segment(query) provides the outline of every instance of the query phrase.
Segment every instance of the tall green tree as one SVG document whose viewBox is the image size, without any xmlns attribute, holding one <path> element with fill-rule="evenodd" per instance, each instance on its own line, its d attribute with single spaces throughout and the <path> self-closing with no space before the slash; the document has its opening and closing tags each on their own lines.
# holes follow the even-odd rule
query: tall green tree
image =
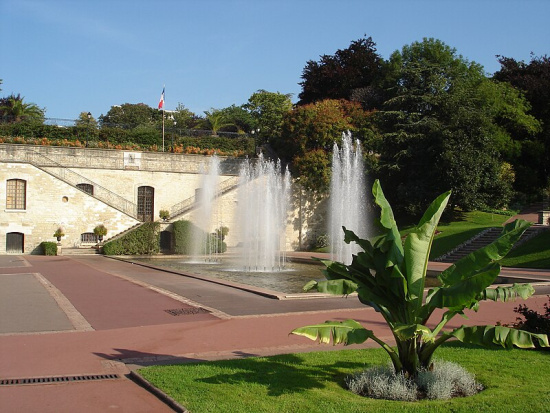
<svg viewBox="0 0 550 413">
<path fill-rule="evenodd" d="M 500 150 L 510 145 L 511 138 L 505 129 L 498 127 L 497 114 L 502 112 L 496 106 L 501 90 L 497 90 L 500 86 L 486 78 L 483 68 L 475 62 L 468 62 L 452 48 L 437 39 L 426 39 L 406 46 L 392 54 L 388 63 L 385 84 L 388 98 L 384 103 L 378 115 L 379 124 L 383 134 L 378 172 L 381 180 L 394 190 L 388 195 L 397 211 L 416 215 L 439 193 L 448 187 L 453 190 L 452 205 L 469 210 L 485 206 L 498 207 L 506 203 L 511 192 L 510 183 L 502 172 L 503 166 Z"/>
<path fill-rule="evenodd" d="M 291 94 L 283 94 L 279 92 L 269 92 L 265 90 L 259 90 L 252 94 L 243 108 L 249 111 L 253 120 L 252 129 L 261 142 L 272 141 L 279 139 L 281 135 L 283 119 L 286 114 L 292 109 Z M 249 133 L 251 130 L 247 130 Z"/>
<path fill-rule="evenodd" d="M 25 103 L 23 98 L 20 94 L 16 95 L 12 94 L 12 95 L 0 99 L 0 118 L 3 122 L 10 123 L 16 123 L 24 121 L 29 122 L 37 122 L 41 123 L 44 121 L 45 109 L 39 107 L 33 103 Z"/>
<path fill-rule="evenodd" d="M 228 107 L 221 110 L 225 115 L 228 120 L 232 125 L 229 127 L 223 128 L 231 132 L 244 133 L 251 131 L 254 127 L 255 121 L 252 115 L 245 107 L 245 105 L 238 106 L 232 105 Z"/>
<path fill-rule="evenodd" d="M 367 152 L 372 149 L 377 137 L 372 118 L 372 112 L 365 111 L 358 102 L 352 102 L 344 100 L 332 100 L 328 99 L 310 104 L 296 107 L 286 115 L 283 122 L 281 139 L 273 143 L 273 146 L 281 157 L 292 162 L 295 169 L 303 178 L 301 182 L 308 189 L 314 191 L 323 191 L 327 189 L 330 181 L 330 160 L 334 143 L 340 143 L 343 131 L 351 131 L 355 139 L 360 139 Z"/>
<path fill-rule="evenodd" d="M 523 93 L 530 104 L 531 108 L 530 112 L 543 126 L 534 134 L 519 134 L 516 138 L 519 144 L 519 153 L 517 157 L 511 160 L 517 173 L 517 189 L 526 193 L 537 193 L 543 188 L 550 186 L 550 58 L 545 55 L 540 57 L 532 56 L 530 62 L 518 61 L 512 58 L 497 56 L 502 68 L 494 74 L 494 79 L 508 83 Z"/>
<path fill-rule="evenodd" d="M 352 100 L 360 102 L 366 110 L 378 107 L 381 102 L 381 90 L 378 85 L 382 77 L 383 60 L 377 51 L 373 38 L 369 37 L 352 41 L 348 48 L 337 50 L 334 55 L 322 55 L 319 61 L 308 60 L 301 77 L 304 80 L 300 83 L 302 87 L 298 104 L 303 105 L 326 99 L 341 99 Z"/>
</svg>

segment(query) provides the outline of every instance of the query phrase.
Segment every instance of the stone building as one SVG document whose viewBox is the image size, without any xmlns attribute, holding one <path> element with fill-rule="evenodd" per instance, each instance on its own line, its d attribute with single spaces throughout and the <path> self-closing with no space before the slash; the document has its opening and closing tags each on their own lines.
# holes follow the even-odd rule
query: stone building
<svg viewBox="0 0 550 413">
<path fill-rule="evenodd" d="M 93 228 L 102 223 L 108 229 L 107 240 L 143 222 L 160 221 L 159 210 L 170 211 L 170 220 L 187 219 L 192 221 L 197 208 L 195 196 L 201 184 L 201 177 L 210 157 L 195 155 L 43 146 L 0 144 L 0 199 L 4 204 L 0 218 L 0 254 L 13 253 L 26 254 L 39 253 L 39 244 L 44 241 L 55 241 L 54 232 L 61 227 L 65 235 L 60 240 L 63 249 L 89 247 L 97 243 Z M 235 214 L 238 204 L 236 197 L 239 170 L 243 160 L 231 158 L 220 158 L 219 194 L 212 208 L 216 225 L 227 226 L 230 230 L 225 242 L 231 247 L 239 243 L 239 235 L 235 223 Z M 307 213 L 309 202 L 305 196 L 296 193 L 293 197 L 292 213 L 289 217 L 286 236 L 287 249 L 295 249 L 302 244 L 297 237 L 314 233 L 307 226 L 319 226 L 319 219 Z M 163 224 L 163 230 L 170 230 L 170 224 Z"/>
</svg>

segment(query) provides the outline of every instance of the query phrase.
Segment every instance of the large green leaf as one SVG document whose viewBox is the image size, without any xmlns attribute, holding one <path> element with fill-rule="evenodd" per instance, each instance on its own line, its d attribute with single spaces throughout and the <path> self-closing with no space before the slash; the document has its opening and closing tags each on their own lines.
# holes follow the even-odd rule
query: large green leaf
<svg viewBox="0 0 550 413">
<path fill-rule="evenodd" d="M 462 342 L 472 344 L 488 347 L 502 347 L 510 349 L 514 347 L 523 348 L 535 348 L 535 341 L 542 347 L 550 347 L 546 334 L 536 334 L 503 326 L 463 326 L 448 333 Z"/>
<path fill-rule="evenodd" d="M 501 236 L 491 244 L 472 253 L 456 262 L 440 274 L 438 278 L 444 286 L 452 285 L 459 281 L 465 276 L 485 267 L 492 262 L 498 261 L 504 257 L 523 234 L 523 232 L 532 224 L 523 220 L 517 220 L 506 225 Z"/>
<path fill-rule="evenodd" d="M 370 254 L 372 254 L 373 247 L 370 241 L 360 238 L 351 230 L 349 230 L 345 227 L 343 227 L 344 235 L 344 241 L 349 244 L 350 242 L 354 242 L 358 244 L 364 251 Z"/>
<path fill-rule="evenodd" d="M 318 292 L 325 293 L 335 295 L 348 295 L 356 291 L 358 285 L 352 281 L 344 279 L 338 279 L 336 280 L 332 280 L 320 281 L 318 282 L 313 280 L 307 283 L 303 288 L 304 291 L 309 291 L 315 288 Z"/>
<path fill-rule="evenodd" d="M 429 260 L 429 255 L 437 225 L 448 202 L 450 195 L 450 190 L 436 198 L 425 212 L 417 227 L 407 236 L 404 249 L 406 274 L 408 289 L 408 298 L 412 305 L 413 310 L 416 312 L 422 303 L 423 294 L 425 283 L 425 278 Z"/>
<path fill-rule="evenodd" d="M 435 288 L 430 291 L 426 299 L 427 306 L 438 308 L 461 309 L 469 307 L 478 300 L 480 295 L 488 287 L 492 284 L 500 272 L 500 266 L 497 262 L 488 266 L 484 270 L 469 274 L 449 287 L 443 287 Z"/>
<path fill-rule="evenodd" d="M 518 284 L 516 283 L 511 286 L 499 286 L 495 288 L 486 288 L 479 298 L 481 300 L 485 300 L 500 301 L 504 302 L 511 301 L 515 300 L 518 296 L 523 299 L 527 299 L 535 293 L 535 290 L 531 284 Z"/>
<path fill-rule="evenodd" d="M 383 239 L 385 245 L 382 246 L 384 252 L 387 252 L 386 257 L 386 267 L 389 267 L 393 265 L 401 265 L 404 253 L 399 231 L 390 205 L 383 193 L 379 180 L 374 181 L 373 190 L 372 190 L 376 204 L 380 206 L 381 210 L 380 219 L 379 221 L 382 227 L 386 229 L 387 233 Z"/>
<path fill-rule="evenodd" d="M 403 324 L 397 324 L 393 330 L 393 331 L 397 338 L 404 341 L 412 339 L 418 337 L 422 337 L 426 341 L 433 341 L 433 335 L 432 331 L 427 326 L 420 324 L 409 324 L 411 325 Z"/>
<path fill-rule="evenodd" d="M 336 321 L 327 321 L 322 324 L 312 325 L 298 328 L 292 331 L 291 334 L 300 335 L 321 343 L 330 343 L 331 339 L 332 339 L 334 345 L 342 343 L 345 345 L 356 344 L 361 344 L 369 338 L 373 338 L 375 337 L 372 331 L 366 329 L 359 323 L 354 320 L 347 320 L 342 322 Z"/>
</svg>

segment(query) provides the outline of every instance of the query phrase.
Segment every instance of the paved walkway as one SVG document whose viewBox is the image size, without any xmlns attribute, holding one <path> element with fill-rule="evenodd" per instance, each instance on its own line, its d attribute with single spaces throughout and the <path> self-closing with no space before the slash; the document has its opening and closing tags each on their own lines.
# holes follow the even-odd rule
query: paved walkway
<svg viewBox="0 0 550 413">
<path fill-rule="evenodd" d="M 171 410 L 154 396 L 127 378 L 130 369 L 153 363 L 176 361 L 197 361 L 318 350 L 331 350 L 333 346 L 320 346 L 304 338 L 287 334 L 294 328 L 331 319 L 341 320 L 355 318 L 381 337 L 390 338 L 390 333 L 380 316 L 372 310 L 361 305 L 354 297 L 344 298 L 274 299 L 247 291 L 98 256 L 63 257 L 13 256 L 0 256 L 0 412 L 167 412 Z M 513 322 L 518 315 L 512 311 L 521 301 L 513 303 L 482 303 L 480 312 L 469 314 L 471 320 L 457 319 L 453 325 L 464 323 L 488 324 Z M 56 383 L 4 385 L 7 379 L 50 378 L 82 376 L 101 379 Z M 529 307 L 541 310 L 548 297 L 541 295 L 529 299 Z M 537 276 L 550 281 L 550 273 L 541 271 Z M 354 348 L 368 347 L 368 343 Z"/>
</svg>

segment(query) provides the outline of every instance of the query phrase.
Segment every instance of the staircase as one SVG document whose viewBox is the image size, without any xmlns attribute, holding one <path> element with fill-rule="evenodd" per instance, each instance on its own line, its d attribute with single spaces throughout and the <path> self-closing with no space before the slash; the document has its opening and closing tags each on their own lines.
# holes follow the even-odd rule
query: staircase
<svg viewBox="0 0 550 413">
<path fill-rule="evenodd" d="M 49 158 L 33 150 L 29 150 L 25 152 L 25 158 L 24 162 L 28 163 L 75 188 L 128 215 L 137 220 L 137 205 L 134 203 L 107 189 L 96 183 Z M 76 186 L 83 183 L 92 185 L 94 189 L 94 194 L 89 194 Z M 6 161 L 13 161 L 6 157 Z"/>
<path fill-rule="evenodd" d="M 197 199 L 193 196 L 180 202 L 172 206 L 169 211 L 170 213 L 170 220 L 173 220 L 179 216 L 199 206 Z M 234 176 L 220 183 L 217 191 L 215 197 L 220 196 L 238 187 L 239 181 L 239 176 Z"/>
<path fill-rule="evenodd" d="M 453 263 L 475 251 L 488 245 L 498 238 L 502 232 L 502 227 L 493 227 L 485 230 L 470 239 L 449 252 L 433 260 L 440 262 Z M 546 230 L 544 227 L 537 225 L 533 225 L 526 230 L 518 242 L 512 247 L 515 248 L 536 235 L 541 231 Z"/>
<path fill-rule="evenodd" d="M 61 255 L 65 256 L 82 255 L 90 255 L 99 254 L 99 250 L 98 248 L 90 247 L 85 248 L 81 247 L 79 248 L 62 248 L 60 256 Z"/>
</svg>

